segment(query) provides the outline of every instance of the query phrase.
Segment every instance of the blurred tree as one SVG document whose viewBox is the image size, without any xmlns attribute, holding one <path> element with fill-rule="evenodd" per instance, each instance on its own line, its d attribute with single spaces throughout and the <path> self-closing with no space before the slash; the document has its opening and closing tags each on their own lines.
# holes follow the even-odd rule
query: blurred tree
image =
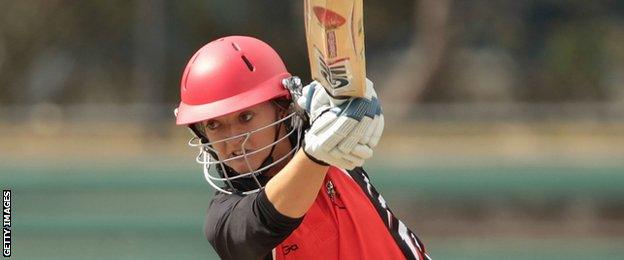
<svg viewBox="0 0 624 260">
<path fill-rule="evenodd" d="M 414 6 L 416 15 L 413 28 L 416 32 L 414 33 L 409 47 L 400 58 L 390 72 L 392 74 L 386 78 L 389 81 L 381 83 L 390 86 L 383 89 L 382 95 L 384 100 L 398 104 L 409 104 L 420 100 L 423 94 L 433 88 L 435 80 L 441 80 L 440 76 L 448 64 L 453 45 L 449 43 L 452 37 L 451 26 L 451 0 L 421 0 Z M 399 117 L 404 116 L 409 110 L 409 106 L 397 106 L 395 111 L 389 111 Z"/>
<path fill-rule="evenodd" d="M 604 25 L 607 21 L 605 10 L 610 5 L 609 1 L 584 1 L 580 0 L 568 1 L 550 0 L 552 1 L 530 1 L 525 4 L 522 14 L 523 26 L 518 30 L 520 43 L 513 49 L 520 66 L 522 75 L 520 84 L 516 92 L 518 100 L 531 101 L 590 101 L 604 100 L 607 95 L 606 88 L 602 82 L 604 67 Z"/>
<path fill-rule="evenodd" d="M 406 104 L 406 111 L 413 102 L 458 102 L 504 99 L 510 91 L 514 100 L 537 102 L 603 101 L 613 99 L 614 79 L 623 73 L 616 70 L 624 63 L 620 55 L 613 55 L 620 49 L 611 39 L 619 39 L 617 32 L 624 22 L 624 1 L 544 0 L 501 1 L 475 0 L 398 0 L 391 3 L 377 0 L 365 1 L 366 44 L 370 70 L 384 100 Z M 203 44 L 222 36 L 234 34 L 251 35 L 262 39 L 274 46 L 283 57 L 290 70 L 306 79 L 310 76 L 304 37 L 301 1 L 210 0 L 164 1 L 159 19 L 139 19 L 154 7 L 152 2 L 139 0 L 49 1 L 26 0 L 22 1 L 4 1 L 0 10 L 0 104 L 27 104 L 50 102 L 63 104 L 84 103 L 132 103 L 140 101 L 174 103 L 178 96 L 179 78 L 188 59 Z M 496 67 L 499 63 L 504 65 L 491 73 L 503 75 L 510 80 L 487 76 L 488 67 Z M 512 91 L 491 89 L 501 84 L 500 88 L 512 87 Z M 141 63 L 137 57 L 150 58 Z M 145 75 L 140 81 L 136 75 Z"/>
</svg>

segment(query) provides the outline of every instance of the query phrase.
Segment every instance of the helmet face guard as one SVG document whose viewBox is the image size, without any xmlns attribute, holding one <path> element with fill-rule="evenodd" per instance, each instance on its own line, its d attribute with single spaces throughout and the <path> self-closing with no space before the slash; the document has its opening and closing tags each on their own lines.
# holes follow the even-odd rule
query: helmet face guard
<svg viewBox="0 0 624 260">
<path fill-rule="evenodd" d="M 229 194 L 236 193 L 248 194 L 260 191 L 264 185 L 258 178 L 259 175 L 264 173 L 272 167 L 285 160 L 295 153 L 300 146 L 303 122 L 300 116 L 295 112 L 291 112 L 290 114 L 272 123 L 254 130 L 245 133 L 215 141 L 202 142 L 202 138 L 197 136 L 190 139 L 188 144 L 193 147 L 198 147 L 200 151 L 196 158 L 197 162 L 202 165 L 203 174 L 206 180 L 212 187 L 221 192 Z M 245 147 L 249 139 L 254 134 L 272 127 L 277 127 L 286 122 L 291 122 L 285 135 L 277 138 L 269 144 L 251 152 L 247 153 Z M 287 140 L 297 140 L 291 146 L 290 151 L 275 160 L 265 161 L 259 168 L 254 169 L 250 162 L 250 157 L 267 149 L 273 151 L 273 147 L 279 143 Z M 229 158 L 224 155 L 220 155 L 218 151 L 212 147 L 216 144 L 231 141 L 238 139 L 242 139 L 241 149 L 243 154 Z M 236 160 L 243 160 L 247 166 L 247 172 L 235 172 L 226 164 Z M 244 180 L 247 179 L 257 186 L 250 190 L 239 190 L 232 182 L 236 180 Z"/>
</svg>

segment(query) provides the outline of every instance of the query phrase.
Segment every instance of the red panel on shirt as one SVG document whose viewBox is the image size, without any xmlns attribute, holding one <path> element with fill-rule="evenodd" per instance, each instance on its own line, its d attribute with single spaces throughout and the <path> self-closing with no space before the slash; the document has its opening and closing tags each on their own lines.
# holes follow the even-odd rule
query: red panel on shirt
<svg viewBox="0 0 624 260">
<path fill-rule="evenodd" d="M 346 172 L 334 167 L 330 167 L 322 188 L 314 203 L 306 214 L 301 224 L 289 237 L 276 247 L 275 254 L 275 259 L 321 259 L 325 260 L 336 259 L 406 259 L 368 197 L 357 184 Z"/>
</svg>

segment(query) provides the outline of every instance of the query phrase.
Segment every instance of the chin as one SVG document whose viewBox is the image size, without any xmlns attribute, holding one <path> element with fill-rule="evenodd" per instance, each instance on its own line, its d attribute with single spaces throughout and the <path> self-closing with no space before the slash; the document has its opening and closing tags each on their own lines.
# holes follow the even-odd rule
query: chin
<svg viewBox="0 0 624 260">
<path fill-rule="evenodd" d="M 247 164 L 244 159 L 240 159 L 230 163 L 228 166 L 235 170 L 238 173 L 247 173 L 251 171 L 247 165 Z M 250 165 L 254 170 L 259 168 L 262 162 L 258 162 L 254 160 L 250 160 Z"/>
</svg>

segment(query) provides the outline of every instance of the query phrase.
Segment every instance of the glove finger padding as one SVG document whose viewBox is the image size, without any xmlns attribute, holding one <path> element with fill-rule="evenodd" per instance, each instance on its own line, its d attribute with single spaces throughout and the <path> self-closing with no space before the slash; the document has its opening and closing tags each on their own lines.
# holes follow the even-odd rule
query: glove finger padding
<svg viewBox="0 0 624 260">
<path fill-rule="evenodd" d="M 351 134 L 339 145 L 339 149 L 346 153 L 350 152 L 357 143 L 368 144 L 372 135 L 375 131 L 374 120 L 381 110 L 379 106 L 378 98 L 373 97 L 369 100 L 365 99 L 361 99 L 361 102 L 359 103 L 362 107 L 366 107 L 366 111 L 359 124 L 355 128 Z"/>
<path fill-rule="evenodd" d="M 383 115 L 380 115 L 379 118 L 379 122 L 376 127 L 374 132 L 371 137 L 369 144 L 370 147 L 376 147 L 382 135 L 384 127 L 384 123 L 385 124 Z"/>
<path fill-rule="evenodd" d="M 338 145 L 338 149 L 345 153 L 350 153 L 353 149 L 364 137 L 373 120 L 368 117 L 364 117 L 354 128 L 349 135 L 342 140 Z"/>
<path fill-rule="evenodd" d="M 363 165 L 363 160 L 355 162 L 346 159 L 339 155 L 332 155 L 328 154 L 327 159 L 326 157 L 324 161 L 329 164 L 339 168 L 346 169 L 350 170 L 356 167 Z"/>
<path fill-rule="evenodd" d="M 329 154 L 331 158 L 335 158 L 342 162 L 347 162 L 343 165 L 339 165 L 341 166 L 339 167 L 350 170 L 356 167 L 364 165 L 363 164 L 365 159 L 357 157 L 350 154 L 344 153 L 337 149 L 333 149 L 335 150 L 330 151 Z"/>
<path fill-rule="evenodd" d="M 339 116 L 332 124 L 326 127 L 326 130 L 318 134 L 318 140 L 323 142 L 322 149 L 325 151 L 329 151 L 334 148 L 345 138 L 349 135 L 358 123 L 357 121 L 351 118 L 343 116 Z"/>
<path fill-rule="evenodd" d="M 373 155 L 373 150 L 368 146 L 359 144 L 355 146 L 350 154 L 351 154 L 354 156 L 361 158 L 365 160 L 371 158 Z"/>
<path fill-rule="evenodd" d="M 328 153 L 324 155 L 319 158 L 320 159 L 328 164 L 341 168 L 350 170 L 356 167 L 361 167 L 364 163 L 364 161 L 368 159 L 373 155 L 373 151 L 368 146 L 362 145 L 356 145 L 352 153 L 344 153 L 338 149 L 334 149 Z"/>
<path fill-rule="evenodd" d="M 335 107 L 324 113 L 313 122 L 311 127 L 310 132 L 318 136 L 317 141 L 325 143 L 322 146 L 324 151 L 328 151 L 332 149 L 348 137 L 349 139 L 342 146 L 341 151 L 348 153 L 353 147 L 362 137 L 371 120 L 362 120 L 370 114 L 370 111 L 375 111 L 371 106 L 375 104 L 369 100 L 361 98 L 356 98 L 344 103 L 338 107 Z M 335 123 L 331 121 L 335 119 Z"/>
<path fill-rule="evenodd" d="M 358 143 L 360 144 L 367 145 L 369 144 L 372 136 L 375 131 L 377 126 L 379 122 L 379 116 L 375 116 L 372 120 L 368 127 L 367 127 L 365 132 L 363 136 L 359 141 Z"/>
<path fill-rule="evenodd" d="M 338 117 L 338 115 L 334 113 L 327 111 L 327 112 L 323 114 L 311 123 L 310 129 L 307 131 L 316 135 L 320 135 L 319 134 L 327 131 L 327 128 L 331 127 L 335 122 Z"/>
<path fill-rule="evenodd" d="M 315 159 L 323 162 L 330 165 L 345 169 L 352 169 L 363 164 L 363 159 L 354 158 L 347 156 L 343 153 L 336 149 L 330 152 L 324 152 L 320 149 L 316 149 L 316 150 L 311 151 L 315 153 L 312 155 L 307 152 L 306 153 L 310 156 L 314 157 Z M 315 142 L 310 138 L 311 136 L 306 135 L 305 139 L 306 147 L 308 147 L 303 149 L 306 150 L 310 148 L 315 147 L 315 145 L 308 146 L 308 143 Z M 319 147 L 318 143 L 316 146 Z"/>
</svg>

